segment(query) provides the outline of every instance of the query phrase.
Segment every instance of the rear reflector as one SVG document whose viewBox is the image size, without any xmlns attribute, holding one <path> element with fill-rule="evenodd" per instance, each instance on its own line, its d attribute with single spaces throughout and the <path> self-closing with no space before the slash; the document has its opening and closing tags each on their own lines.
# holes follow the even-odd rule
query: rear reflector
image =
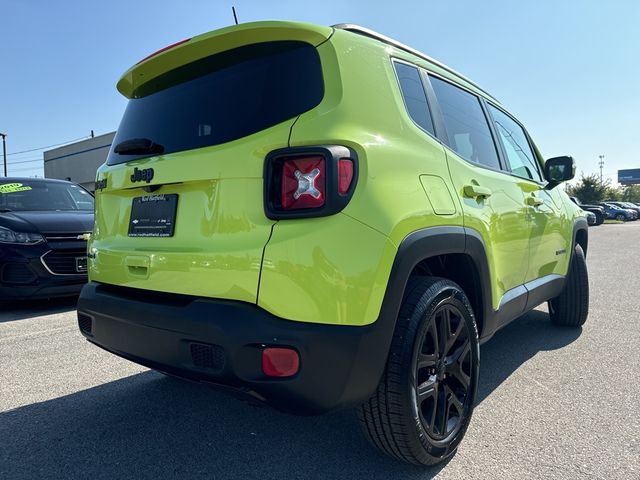
<svg viewBox="0 0 640 480">
<path fill-rule="evenodd" d="M 137 63 L 136 65 L 141 63 L 161 53 L 180 45 L 185 43 L 191 40 L 191 38 L 188 38 L 175 43 L 174 43 L 159 50 L 147 56 L 138 62 Z"/>
<path fill-rule="evenodd" d="M 265 348 L 262 353 L 262 368 L 265 375 L 271 377 L 289 377 L 295 375 L 299 370 L 300 360 L 297 351 L 290 348 Z"/>
<path fill-rule="evenodd" d="M 339 160 L 338 186 L 338 190 L 341 195 L 346 194 L 349 190 L 353 177 L 354 170 L 353 165 L 353 160 L 344 158 Z"/>
<path fill-rule="evenodd" d="M 313 156 L 309 157 L 300 157 L 285 160 L 283 164 L 281 191 L 281 207 L 286 210 L 293 209 L 316 208 L 324 205 L 326 196 L 325 189 L 325 158 L 322 156 Z"/>
</svg>

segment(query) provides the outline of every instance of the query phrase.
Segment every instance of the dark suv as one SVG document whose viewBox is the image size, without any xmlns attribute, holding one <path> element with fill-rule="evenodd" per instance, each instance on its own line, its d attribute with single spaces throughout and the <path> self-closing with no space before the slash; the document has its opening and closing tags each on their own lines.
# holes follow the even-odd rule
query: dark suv
<svg viewBox="0 0 640 480">
<path fill-rule="evenodd" d="M 583 210 L 593 213 L 596 217 L 596 221 L 595 225 L 599 225 L 604 223 L 605 218 L 607 218 L 604 207 L 597 205 L 583 204 L 577 197 L 571 196 L 573 197 L 569 197 L 571 201 L 581 208 Z"/>
<path fill-rule="evenodd" d="M 87 190 L 70 182 L 48 179 L 18 178 L 4 178 L 0 183 L 0 300 L 15 300 L 29 298 L 46 298 L 78 294 L 87 280 L 86 246 L 93 223 L 94 198 Z"/>
</svg>

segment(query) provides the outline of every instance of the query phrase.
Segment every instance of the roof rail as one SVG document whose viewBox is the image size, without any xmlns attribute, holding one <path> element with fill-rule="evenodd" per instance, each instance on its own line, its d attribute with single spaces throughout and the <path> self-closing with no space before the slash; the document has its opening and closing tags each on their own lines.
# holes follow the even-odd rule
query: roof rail
<svg viewBox="0 0 640 480">
<path fill-rule="evenodd" d="M 472 81 L 468 78 L 453 69 L 429 56 L 417 50 L 379 33 L 365 27 L 360 26 L 356 24 L 344 23 L 332 25 L 333 28 L 344 30 L 379 40 L 392 46 L 421 58 L 430 62 L 463 80 L 482 92 L 497 102 L 499 101 L 492 95 Z"/>
</svg>

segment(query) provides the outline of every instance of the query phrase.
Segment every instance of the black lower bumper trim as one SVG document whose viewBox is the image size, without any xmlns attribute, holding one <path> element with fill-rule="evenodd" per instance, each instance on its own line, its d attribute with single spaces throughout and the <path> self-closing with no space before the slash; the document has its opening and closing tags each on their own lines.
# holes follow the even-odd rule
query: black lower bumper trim
<svg viewBox="0 0 640 480">
<path fill-rule="evenodd" d="M 41 282 L 36 285 L 13 285 L 9 286 L 5 285 L 0 285 L 0 300 L 8 301 L 46 299 L 51 298 L 77 296 L 81 290 L 86 281 L 86 276 L 84 280 L 76 281 L 76 283 L 69 283 L 63 284 L 59 283 L 49 283 Z"/>
<path fill-rule="evenodd" d="M 323 325 L 281 319 L 254 305 L 248 303 L 166 294 L 154 299 L 153 292 L 112 286 L 91 282 L 83 288 L 78 304 L 78 313 L 85 327 L 81 331 L 92 343 L 134 362 L 184 378 L 218 384 L 249 392 L 280 410 L 301 414 L 315 414 L 358 404 L 368 398 L 376 388 L 384 367 L 390 332 L 381 331 L 384 326 L 379 322 L 363 327 Z M 266 377 L 261 370 L 261 357 L 263 346 L 287 346 L 295 348 L 300 356 L 300 372 L 291 378 L 275 379 Z M 87 318 L 91 318 L 91 329 L 86 328 Z M 200 356 L 194 359 L 194 351 Z"/>
</svg>

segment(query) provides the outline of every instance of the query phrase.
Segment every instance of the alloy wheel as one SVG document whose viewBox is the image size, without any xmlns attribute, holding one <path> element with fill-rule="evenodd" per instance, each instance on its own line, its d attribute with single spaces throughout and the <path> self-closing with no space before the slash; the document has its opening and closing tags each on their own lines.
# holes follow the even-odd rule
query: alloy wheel
<svg viewBox="0 0 640 480">
<path fill-rule="evenodd" d="M 436 309 L 419 343 L 420 349 L 415 360 L 415 395 L 419 417 L 425 431 L 434 441 L 442 441 L 459 431 L 469 403 L 469 390 L 471 386 L 472 362 L 471 347 L 468 328 L 461 311 L 453 305 L 445 304 Z"/>
</svg>

